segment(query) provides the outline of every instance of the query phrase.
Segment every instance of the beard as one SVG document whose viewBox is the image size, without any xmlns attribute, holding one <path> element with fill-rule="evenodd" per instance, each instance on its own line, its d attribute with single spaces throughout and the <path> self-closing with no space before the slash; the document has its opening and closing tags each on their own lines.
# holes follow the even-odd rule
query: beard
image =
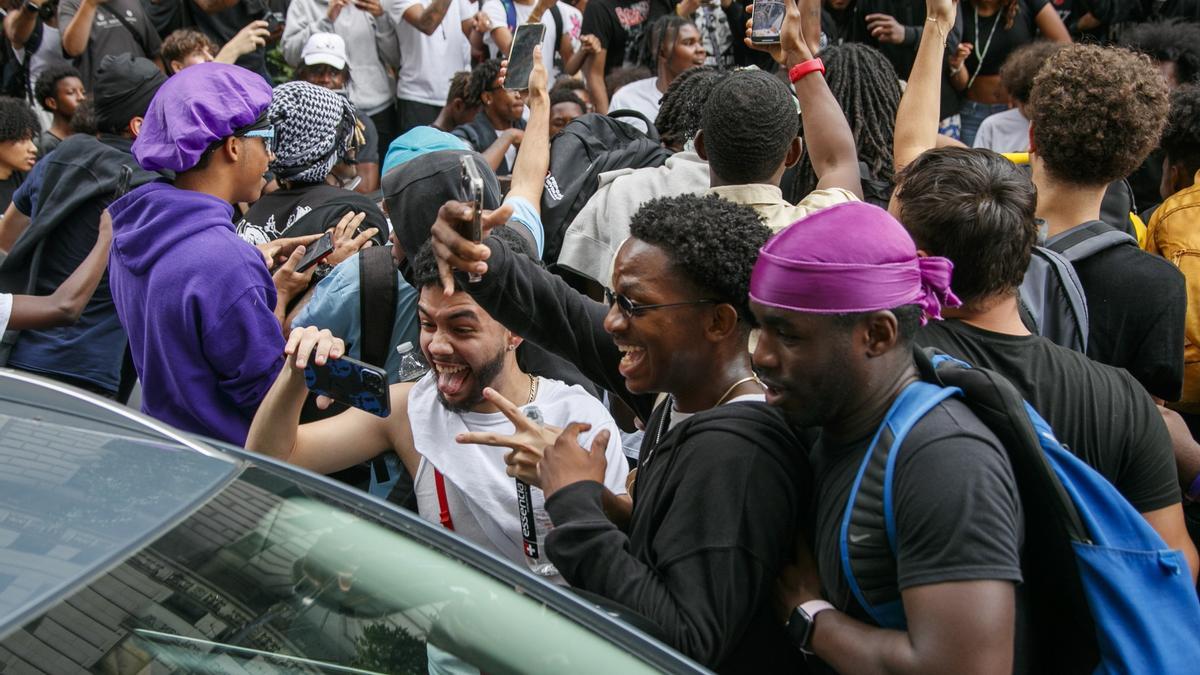
<svg viewBox="0 0 1200 675">
<path fill-rule="evenodd" d="M 483 389 L 490 386 L 503 369 L 505 357 L 507 350 L 503 345 L 494 357 L 478 369 L 472 369 L 473 387 L 460 402 L 450 402 L 439 389 L 437 393 L 439 402 L 449 411 L 457 413 L 467 412 L 484 401 Z"/>
</svg>

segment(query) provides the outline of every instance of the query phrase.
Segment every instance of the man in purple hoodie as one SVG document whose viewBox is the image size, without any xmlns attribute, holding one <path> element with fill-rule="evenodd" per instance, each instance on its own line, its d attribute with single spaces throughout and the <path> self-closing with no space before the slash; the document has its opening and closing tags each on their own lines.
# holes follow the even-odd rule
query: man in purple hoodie
<svg viewBox="0 0 1200 675">
<path fill-rule="evenodd" d="M 143 412 L 179 428 L 241 445 L 257 408 L 281 367 L 284 341 L 276 315 L 277 291 L 260 251 L 236 237 L 230 204 L 258 199 L 270 156 L 274 130 L 266 115 L 273 91 L 257 74 L 235 66 L 208 62 L 187 69 L 166 80 L 150 104 L 132 155 L 147 170 L 169 169 L 177 174 L 174 186 L 160 182 L 143 185 L 112 204 L 114 240 L 110 256 L 110 283 L 118 315 L 129 337 L 133 359 L 143 387 Z"/>
</svg>

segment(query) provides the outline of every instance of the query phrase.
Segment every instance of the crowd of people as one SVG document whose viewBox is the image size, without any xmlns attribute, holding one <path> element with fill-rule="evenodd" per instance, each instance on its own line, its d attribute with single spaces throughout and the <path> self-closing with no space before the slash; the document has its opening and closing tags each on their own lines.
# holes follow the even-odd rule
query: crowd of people
<svg viewBox="0 0 1200 675">
<path fill-rule="evenodd" d="M 1200 5 L 1193 1 L 1101 3 L 1072 0 L 787 0 L 778 41 L 751 41 L 753 6 L 742 0 L 26 0 L 8 3 L 0 63 L 0 362 L 127 403 L 168 424 L 308 468 L 387 499 L 546 579 L 618 605 L 657 638 L 717 672 L 1085 672 L 1113 656 L 1096 624 L 1158 611 L 1181 642 L 1139 632 L 1146 664 L 1178 663 L 1200 642 L 1200 155 Z M 1081 574 L 1041 549 L 1054 514 L 1036 498 L 1014 434 L 965 387 L 940 387 L 947 362 L 983 371 L 1028 404 L 1009 411 L 1096 478 L 1154 546 L 1163 594 L 1058 606 L 1042 580 Z M 387 415 L 316 395 L 305 373 L 348 357 L 385 372 Z M 545 24 L 526 88 L 508 88 L 508 56 L 518 26 Z M 904 425 L 897 417 L 934 384 L 941 393 Z M 542 530 L 532 545 L 520 512 L 527 506 Z M 514 479 L 530 486 L 530 504 L 519 504 Z"/>
</svg>

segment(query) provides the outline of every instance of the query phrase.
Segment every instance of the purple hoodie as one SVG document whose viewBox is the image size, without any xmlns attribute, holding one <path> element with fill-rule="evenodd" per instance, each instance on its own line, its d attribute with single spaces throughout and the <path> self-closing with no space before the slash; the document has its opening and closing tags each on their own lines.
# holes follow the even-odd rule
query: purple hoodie
<svg viewBox="0 0 1200 675">
<path fill-rule="evenodd" d="M 120 320 L 127 333 L 134 362 L 143 387 L 142 411 L 180 429 L 243 445 L 255 411 L 282 366 L 284 340 L 273 310 L 277 299 L 274 284 L 258 250 L 238 238 L 231 220 L 233 207 L 218 198 L 203 193 L 179 189 L 164 183 L 150 183 L 134 190 L 111 205 L 114 235 L 109 268 L 110 286 Z"/>
</svg>

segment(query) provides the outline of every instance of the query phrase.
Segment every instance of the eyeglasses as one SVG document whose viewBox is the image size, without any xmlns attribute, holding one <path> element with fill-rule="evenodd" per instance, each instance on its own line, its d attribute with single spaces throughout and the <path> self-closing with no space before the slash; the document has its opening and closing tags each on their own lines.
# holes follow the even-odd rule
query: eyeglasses
<svg viewBox="0 0 1200 675">
<path fill-rule="evenodd" d="M 274 126 L 271 125 L 264 128 L 249 130 L 239 135 L 245 137 L 251 138 L 255 137 L 262 138 L 268 150 L 271 154 L 275 154 L 276 146 L 276 136 Z"/>
<path fill-rule="evenodd" d="M 647 311 L 666 308 L 707 304 L 715 304 L 720 301 L 712 299 L 706 299 L 684 302 L 653 304 L 636 304 L 624 295 L 614 293 L 606 288 L 603 293 L 607 304 L 611 307 L 615 304 L 626 318 L 639 316 Z"/>
</svg>

